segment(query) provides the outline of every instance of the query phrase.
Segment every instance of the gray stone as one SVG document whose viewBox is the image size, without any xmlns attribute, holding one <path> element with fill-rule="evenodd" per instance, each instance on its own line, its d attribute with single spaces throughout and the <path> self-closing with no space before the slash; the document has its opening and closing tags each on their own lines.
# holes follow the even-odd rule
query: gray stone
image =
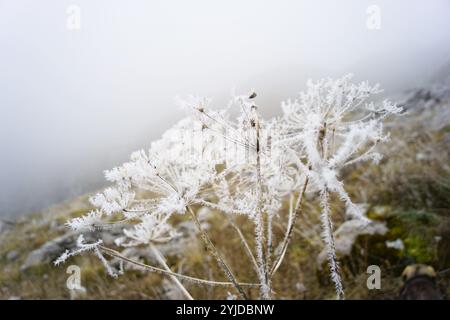
<svg viewBox="0 0 450 320">
<path fill-rule="evenodd" d="M 0 220 L 0 234 L 4 233 L 5 232 L 11 228 L 14 224 L 14 222 L 7 221 L 3 220 Z"/>
<path fill-rule="evenodd" d="M 338 229 L 334 232 L 336 253 L 338 257 L 348 256 L 351 252 L 352 247 L 359 235 L 373 235 L 377 234 L 384 235 L 388 230 L 384 222 L 379 222 L 373 221 L 367 225 L 361 220 L 357 219 L 353 219 L 345 222 L 337 228 Z M 327 258 L 327 252 L 326 248 L 321 251 L 318 257 L 318 264 L 320 268 Z"/>
<path fill-rule="evenodd" d="M 74 249 L 76 246 L 76 241 L 79 234 L 72 232 L 65 234 L 47 242 L 37 249 L 30 252 L 25 262 L 21 267 L 22 273 L 32 267 L 53 262 L 56 259 L 65 251 Z M 196 236 L 197 231 L 194 223 L 190 221 L 186 221 L 179 224 L 179 230 L 181 236 L 166 244 L 161 244 L 157 247 L 163 255 L 166 256 L 181 254 L 184 250 L 186 244 L 190 242 Z M 121 227 L 120 229 L 110 229 L 84 234 L 85 242 L 90 243 L 102 238 L 104 245 L 111 245 L 117 237 L 123 235 Z M 156 263 L 154 256 L 149 248 L 128 248 L 123 251 L 124 255 L 131 258 L 144 258 L 149 261 Z M 206 229 L 208 228 L 207 222 L 202 222 L 202 227 Z"/>
<path fill-rule="evenodd" d="M 75 244 L 77 235 L 73 233 L 69 233 L 62 236 L 56 238 L 47 242 L 39 248 L 31 252 L 28 256 L 25 262 L 21 267 L 21 271 L 25 271 L 32 267 L 40 265 L 44 263 L 49 263 L 54 260 L 66 250 L 72 248 Z"/>
<path fill-rule="evenodd" d="M 8 261 L 12 261 L 16 260 L 19 255 L 17 251 L 15 250 L 11 250 L 13 251 L 8 252 L 6 256 L 6 258 Z"/>
</svg>

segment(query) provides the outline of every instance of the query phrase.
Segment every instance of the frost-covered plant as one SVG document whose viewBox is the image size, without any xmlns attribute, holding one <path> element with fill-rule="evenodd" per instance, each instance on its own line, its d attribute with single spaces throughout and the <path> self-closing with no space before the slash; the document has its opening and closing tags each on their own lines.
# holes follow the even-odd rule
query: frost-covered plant
<svg viewBox="0 0 450 320">
<path fill-rule="evenodd" d="M 221 110 L 210 110 L 208 99 L 193 96 L 178 102 L 192 113 L 165 133 L 161 139 L 153 143 L 148 152 L 138 151 L 132 154 L 129 162 L 105 172 L 105 178 L 114 184 L 90 199 L 97 209 L 80 218 L 73 219 L 67 223 L 70 228 L 81 233 L 116 226 L 123 228 L 123 234 L 114 241 L 118 247 L 150 246 L 156 253 L 158 244 L 169 242 L 178 237 L 177 226 L 172 223 L 173 215 L 188 215 L 194 223 L 203 241 L 229 281 L 227 282 L 200 279 L 172 272 L 164 262 L 161 268 L 143 264 L 103 245 L 101 241 L 86 245 L 82 237 L 78 242 L 78 249 L 63 254 L 55 263 L 60 263 L 72 255 L 93 250 L 112 274 L 117 275 L 102 254 L 117 258 L 121 261 L 170 276 L 190 299 L 189 294 L 178 280 L 192 281 L 196 283 L 234 287 L 240 298 L 247 299 L 246 287 L 259 287 L 261 299 L 272 299 L 272 278 L 283 261 L 306 192 L 318 195 L 322 211 L 321 218 L 324 243 L 327 249 L 330 272 L 338 298 L 344 298 L 344 293 L 334 247 L 333 228 L 329 198 L 331 193 L 336 193 L 344 203 L 351 218 L 370 222 L 352 201 L 339 178 L 340 169 L 371 159 L 376 164 L 382 156 L 375 151 L 377 144 L 388 139 L 383 133 L 382 122 L 388 115 L 401 113 L 401 109 L 389 102 L 374 103 L 370 97 L 382 91 L 366 82 L 353 84 L 349 75 L 336 80 L 327 79 L 316 82 L 308 81 L 307 89 L 297 100 L 284 102 L 282 106 L 283 116 L 268 120 L 261 119 L 255 101 L 256 93 L 233 97 L 228 106 Z M 223 213 L 236 231 L 257 275 L 258 283 L 243 283 L 239 281 L 199 221 L 195 211 L 201 207 L 207 207 Z M 284 238 L 275 245 L 272 233 L 274 219 L 282 221 L 280 213 L 286 200 L 291 203 Z M 254 225 L 255 249 L 250 246 L 234 219 L 235 215 L 245 215 Z M 232 119 L 233 110 L 239 110 L 237 118 Z"/>
</svg>

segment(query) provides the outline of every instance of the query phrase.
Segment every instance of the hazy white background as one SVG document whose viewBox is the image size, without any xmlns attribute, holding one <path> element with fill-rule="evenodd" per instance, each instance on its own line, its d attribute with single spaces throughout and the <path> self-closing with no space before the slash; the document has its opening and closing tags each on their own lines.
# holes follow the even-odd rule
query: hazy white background
<svg viewBox="0 0 450 320">
<path fill-rule="evenodd" d="M 146 146 L 183 115 L 173 102 L 176 95 L 198 94 L 211 96 L 218 105 L 225 101 L 233 87 L 244 93 L 253 87 L 259 94 L 259 104 L 267 116 L 276 113 L 280 100 L 295 96 L 308 77 L 339 76 L 351 71 L 357 78 L 378 82 L 387 90 L 387 94 L 426 83 L 440 77 L 449 70 L 450 46 L 450 0 L 418 1 L 361 1 L 256 1 L 166 0 L 162 1 L 36 0 L 0 0 L 0 216 L 10 216 L 28 212 L 97 188 L 103 184 L 102 170 L 125 161 L 131 151 Z M 381 8 L 381 30 L 370 30 L 366 27 L 367 7 L 374 4 Z M 66 8 L 73 3 L 81 8 L 81 30 L 68 30 Z"/>
</svg>

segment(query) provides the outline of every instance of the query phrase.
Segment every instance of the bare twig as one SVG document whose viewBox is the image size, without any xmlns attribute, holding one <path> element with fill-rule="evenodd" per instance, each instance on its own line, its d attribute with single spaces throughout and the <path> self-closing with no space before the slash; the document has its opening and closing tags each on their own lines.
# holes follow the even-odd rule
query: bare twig
<svg viewBox="0 0 450 320">
<path fill-rule="evenodd" d="M 275 260 L 274 265 L 270 273 L 271 278 L 277 270 L 281 264 L 284 258 L 287 248 L 292 237 L 294 227 L 297 219 L 300 214 L 301 210 L 301 206 L 308 183 L 308 178 L 306 178 L 301 192 L 298 197 L 297 200 L 294 211 L 295 212 L 291 219 L 286 233 L 283 241 L 280 253 Z"/>
<path fill-rule="evenodd" d="M 171 271 L 170 267 L 167 264 L 164 258 L 158 249 L 153 245 L 150 246 L 150 247 L 154 254 L 158 262 L 163 266 L 166 271 Z M 188 291 L 182 284 L 176 276 L 172 275 L 169 276 L 175 284 L 180 290 L 188 300 L 194 300 L 190 293 Z"/>
<path fill-rule="evenodd" d="M 106 254 L 113 257 L 120 259 L 126 262 L 155 273 L 171 276 L 174 276 L 180 279 L 192 282 L 193 283 L 202 285 L 221 286 L 225 286 L 230 287 L 235 285 L 231 282 L 222 282 L 218 281 L 206 280 L 185 275 L 170 271 L 167 271 L 163 269 L 145 264 L 135 260 L 129 258 L 123 255 L 119 252 L 115 250 L 99 245 L 98 248 Z M 259 284 L 249 283 L 239 283 L 240 286 L 245 287 L 259 287 Z"/>
<path fill-rule="evenodd" d="M 233 217 L 230 217 L 229 220 L 230 224 L 235 230 L 239 236 L 244 246 L 246 252 L 249 258 L 252 262 L 254 268 L 257 273 L 258 271 L 258 265 L 255 257 L 245 237 L 240 229 L 233 219 Z"/>
<path fill-rule="evenodd" d="M 248 296 L 239 284 L 232 272 L 210 239 L 208 235 L 202 227 L 196 215 L 190 206 L 187 206 L 187 210 L 188 210 L 196 226 L 200 233 L 202 239 L 209 250 L 211 254 L 217 261 L 220 267 L 226 276 L 233 284 L 242 298 L 247 300 Z"/>
</svg>

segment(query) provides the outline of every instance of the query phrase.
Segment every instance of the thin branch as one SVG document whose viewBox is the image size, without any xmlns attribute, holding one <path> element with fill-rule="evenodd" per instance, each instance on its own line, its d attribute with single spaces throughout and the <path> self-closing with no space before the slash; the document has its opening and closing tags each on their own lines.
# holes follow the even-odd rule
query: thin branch
<svg viewBox="0 0 450 320">
<path fill-rule="evenodd" d="M 273 221 L 272 216 L 268 213 L 267 212 L 266 223 L 266 231 L 267 235 L 266 244 L 266 266 L 267 270 L 266 272 L 268 277 L 268 281 L 270 281 L 270 272 L 272 260 L 273 250 L 273 229 L 272 231 L 273 225 Z"/>
<path fill-rule="evenodd" d="M 208 235 L 201 226 L 200 222 L 190 206 L 187 206 L 187 210 L 188 210 L 206 246 L 209 250 L 211 254 L 217 261 L 220 267 L 227 277 L 233 284 L 242 298 L 248 301 L 248 296 L 239 284 L 232 272 L 210 239 Z"/>
<path fill-rule="evenodd" d="M 301 210 L 301 206 L 304 196 L 308 183 L 309 179 L 306 178 L 301 192 L 297 200 L 294 212 L 296 213 L 292 217 L 289 226 L 285 235 L 280 253 L 276 259 L 273 267 L 270 273 L 271 278 L 273 276 L 281 264 L 284 258 L 287 248 L 292 237 L 294 227 L 297 219 L 300 214 Z"/>
<path fill-rule="evenodd" d="M 231 216 L 229 219 L 230 224 L 235 230 L 239 236 L 244 246 L 246 252 L 248 256 L 251 261 L 256 272 L 258 272 L 258 265 L 255 257 L 245 237 L 240 229 Z"/>
<path fill-rule="evenodd" d="M 378 141 L 375 141 L 371 147 L 362 154 L 359 156 L 351 160 L 349 160 L 343 164 L 343 167 L 345 167 L 353 164 L 359 161 L 367 159 L 370 154 L 374 151 L 378 143 Z"/>
<path fill-rule="evenodd" d="M 126 262 L 137 266 L 147 270 L 153 272 L 164 275 L 173 276 L 183 280 L 189 281 L 193 283 L 201 285 L 222 286 L 228 286 L 226 287 L 234 286 L 234 284 L 230 282 L 222 282 L 218 281 L 206 280 L 185 275 L 180 274 L 172 271 L 167 271 L 163 269 L 145 264 L 135 260 L 129 258 L 123 255 L 117 251 L 103 246 L 98 244 L 98 248 L 108 255 L 122 260 Z M 239 283 L 240 286 L 245 287 L 259 287 L 259 284 L 247 283 Z"/>
<path fill-rule="evenodd" d="M 150 247 L 154 254 L 158 262 L 163 266 L 166 271 L 172 272 L 170 268 L 167 264 L 164 258 L 158 249 L 153 245 L 150 246 Z M 175 284 L 180 290 L 188 300 L 194 300 L 194 299 L 188 291 L 182 284 L 176 276 L 171 275 L 169 276 Z"/>
<path fill-rule="evenodd" d="M 243 212 L 239 210 L 236 210 L 231 208 L 229 209 L 227 208 L 214 203 L 210 202 L 200 199 L 194 199 L 193 202 L 212 209 L 219 210 L 225 213 L 230 214 L 243 214 Z"/>
</svg>

